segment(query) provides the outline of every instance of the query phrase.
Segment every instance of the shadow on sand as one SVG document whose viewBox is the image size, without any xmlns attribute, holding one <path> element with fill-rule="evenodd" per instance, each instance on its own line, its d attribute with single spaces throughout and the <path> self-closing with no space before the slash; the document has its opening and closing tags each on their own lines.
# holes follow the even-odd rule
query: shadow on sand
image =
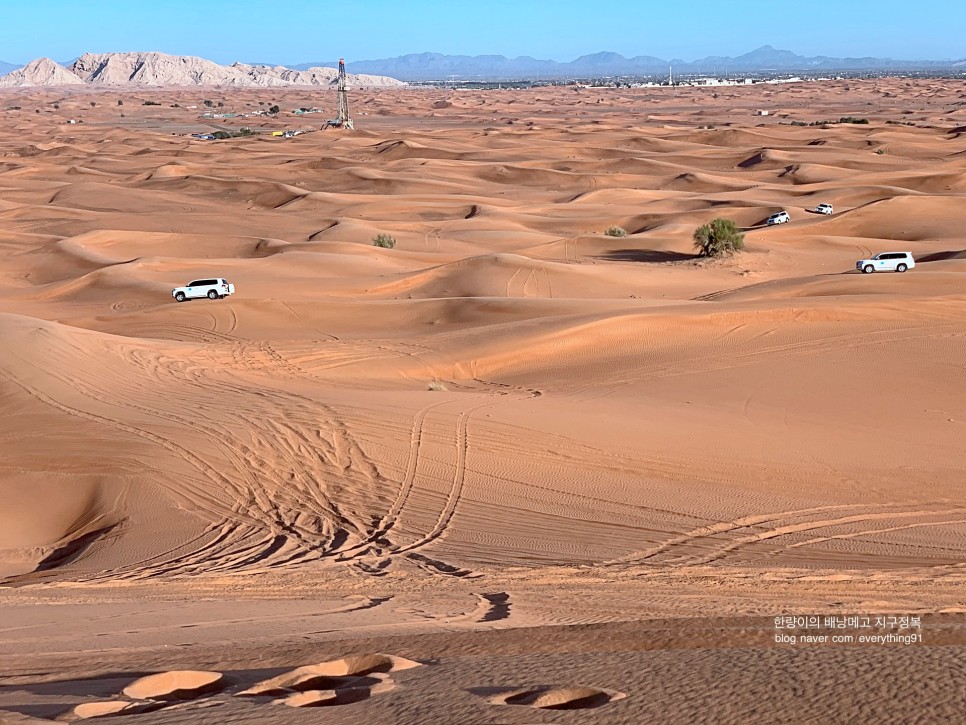
<svg viewBox="0 0 966 725">
<path fill-rule="evenodd" d="M 619 261 L 649 263 L 678 262 L 696 260 L 701 257 L 696 254 L 689 254 L 677 252 L 655 250 L 627 249 L 610 250 L 597 258 L 610 261 Z"/>
</svg>

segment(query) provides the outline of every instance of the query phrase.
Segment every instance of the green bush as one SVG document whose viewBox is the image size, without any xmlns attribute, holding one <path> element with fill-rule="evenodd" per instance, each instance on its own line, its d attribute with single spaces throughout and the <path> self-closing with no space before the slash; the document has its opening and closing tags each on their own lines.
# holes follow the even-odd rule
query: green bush
<svg viewBox="0 0 966 725">
<path fill-rule="evenodd" d="M 614 225 L 607 228 L 604 232 L 605 235 L 611 237 L 627 237 L 627 232 L 622 227 Z"/>
<path fill-rule="evenodd" d="M 269 113 L 273 115 L 277 115 L 280 111 L 280 107 L 278 105 L 274 105 L 269 108 Z"/>
<path fill-rule="evenodd" d="M 212 133 L 212 134 L 216 139 L 221 140 L 232 138 L 230 133 L 220 130 L 219 130 Z"/>
<path fill-rule="evenodd" d="M 825 128 L 834 124 L 850 124 L 869 125 L 869 119 L 859 118 L 850 116 L 848 117 L 841 117 L 838 121 L 832 120 L 816 121 L 809 124 L 809 126 L 817 126 Z"/>
<path fill-rule="evenodd" d="M 693 235 L 694 245 L 701 256 L 711 257 L 724 256 L 744 248 L 744 235 L 739 229 L 735 222 L 729 219 L 721 218 L 716 218 L 709 223 L 698 228 Z"/>
<path fill-rule="evenodd" d="M 385 234 L 379 234 L 373 238 L 373 246 L 390 249 L 396 247 L 396 240 L 391 235 Z"/>
</svg>

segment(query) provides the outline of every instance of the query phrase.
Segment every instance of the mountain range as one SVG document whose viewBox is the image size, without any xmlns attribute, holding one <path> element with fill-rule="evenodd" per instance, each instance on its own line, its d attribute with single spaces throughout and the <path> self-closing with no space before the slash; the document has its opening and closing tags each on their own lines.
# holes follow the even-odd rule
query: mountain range
<svg viewBox="0 0 966 725">
<path fill-rule="evenodd" d="M 738 57 L 712 56 L 689 62 L 679 59 L 668 60 L 645 55 L 628 58 L 614 52 L 603 52 L 582 56 L 570 62 L 542 60 L 527 56 L 510 58 L 500 55 L 485 55 L 475 56 L 420 53 L 379 60 L 352 61 L 348 65 L 356 72 L 386 75 L 408 81 L 447 80 L 494 80 L 576 78 L 623 75 L 627 76 L 666 75 L 671 66 L 676 74 L 715 73 L 804 72 L 882 70 L 936 70 L 966 67 L 966 61 L 914 61 L 867 57 L 853 57 L 841 58 L 825 56 L 808 57 L 767 45 Z M 335 62 L 317 62 L 290 66 L 294 69 L 336 66 Z"/>
<path fill-rule="evenodd" d="M 356 86 L 399 85 L 401 81 L 464 80 L 501 80 L 587 78 L 613 76 L 664 76 L 671 67 L 675 75 L 792 72 L 955 70 L 966 68 L 966 61 L 914 61 L 867 57 L 803 56 L 767 45 L 738 57 L 712 56 L 693 61 L 669 60 L 643 55 L 630 58 L 611 52 L 588 54 L 567 63 L 525 56 L 510 58 L 500 55 L 447 55 L 436 53 L 411 54 L 380 60 L 350 61 L 349 83 Z M 201 58 L 148 52 L 129 53 L 86 54 L 66 64 L 59 64 L 47 58 L 38 59 L 21 68 L 9 63 L 0 63 L 0 86 L 63 85 L 89 84 L 121 86 L 200 85 L 252 86 L 331 85 L 336 79 L 338 61 L 322 61 L 289 66 L 239 63 L 221 65 Z"/>
<path fill-rule="evenodd" d="M 48 58 L 37 59 L 0 77 L 0 87 L 72 85 L 138 86 L 145 87 L 170 86 L 225 86 L 240 87 L 263 86 L 295 86 L 299 85 L 328 86 L 337 83 L 338 70 L 331 68 L 312 68 L 297 70 L 278 66 L 235 64 L 224 66 L 202 58 L 149 52 L 134 53 L 84 54 L 66 67 Z M 405 84 L 397 79 L 361 74 L 350 74 L 347 79 L 353 86 L 392 86 Z"/>
</svg>

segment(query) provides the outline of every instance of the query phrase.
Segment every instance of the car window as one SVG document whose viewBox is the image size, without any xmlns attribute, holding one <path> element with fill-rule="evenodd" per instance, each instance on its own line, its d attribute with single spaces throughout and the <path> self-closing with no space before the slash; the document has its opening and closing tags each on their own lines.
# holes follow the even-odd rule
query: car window
<svg viewBox="0 0 966 725">
<path fill-rule="evenodd" d="M 199 286 L 202 284 L 202 281 L 195 280 L 197 281 L 192 281 L 187 284 L 188 287 Z"/>
</svg>

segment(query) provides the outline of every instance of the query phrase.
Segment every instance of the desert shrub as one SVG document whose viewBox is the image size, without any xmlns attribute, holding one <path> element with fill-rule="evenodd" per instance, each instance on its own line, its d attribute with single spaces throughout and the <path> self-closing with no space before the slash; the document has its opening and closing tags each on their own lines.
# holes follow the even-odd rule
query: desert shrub
<svg viewBox="0 0 966 725">
<path fill-rule="evenodd" d="M 94 108 L 97 104 L 96 101 L 90 101 L 89 103 L 90 107 Z"/>
<path fill-rule="evenodd" d="M 206 107 L 210 108 L 214 106 L 214 102 L 208 99 L 204 99 L 203 103 Z"/>
<path fill-rule="evenodd" d="M 255 131 L 248 127 L 244 127 L 237 131 L 231 133 L 230 136 L 233 137 L 243 137 L 256 135 Z"/>
<path fill-rule="evenodd" d="M 215 139 L 222 140 L 231 138 L 231 134 L 225 131 L 219 130 L 212 133 Z"/>
<path fill-rule="evenodd" d="M 701 256 L 714 257 L 727 255 L 742 249 L 744 245 L 744 235 L 733 220 L 722 218 L 716 218 L 709 223 L 698 228 L 693 235 L 694 245 Z"/>
<path fill-rule="evenodd" d="M 373 238 L 373 246 L 390 249 L 396 247 L 396 240 L 391 235 L 385 234 L 379 234 Z"/>
<path fill-rule="evenodd" d="M 142 105 L 145 106 L 160 106 L 163 104 L 160 102 L 148 100 L 147 100 L 145 101 L 144 101 Z"/>
<path fill-rule="evenodd" d="M 269 108 L 269 113 L 273 115 L 277 115 L 280 111 L 280 107 L 278 105 L 274 105 Z"/>
<path fill-rule="evenodd" d="M 447 387 L 441 382 L 437 380 L 433 380 L 427 384 L 427 390 L 439 392 L 440 391 L 448 391 Z"/>
<path fill-rule="evenodd" d="M 123 106 L 123 100 L 119 99 L 117 101 L 117 106 Z"/>
<path fill-rule="evenodd" d="M 878 148 L 875 153 L 878 155 L 883 155 L 885 154 L 885 150 L 881 148 Z"/>
<path fill-rule="evenodd" d="M 850 117 L 842 117 L 838 120 L 832 120 L 816 121 L 809 124 L 811 126 L 817 126 L 825 128 L 834 124 L 856 124 L 865 125 L 869 124 L 869 119 Z"/>
<path fill-rule="evenodd" d="M 626 237 L 627 235 L 626 230 L 619 226 L 614 225 L 607 228 L 604 232 L 605 235 L 611 237 Z"/>
</svg>

